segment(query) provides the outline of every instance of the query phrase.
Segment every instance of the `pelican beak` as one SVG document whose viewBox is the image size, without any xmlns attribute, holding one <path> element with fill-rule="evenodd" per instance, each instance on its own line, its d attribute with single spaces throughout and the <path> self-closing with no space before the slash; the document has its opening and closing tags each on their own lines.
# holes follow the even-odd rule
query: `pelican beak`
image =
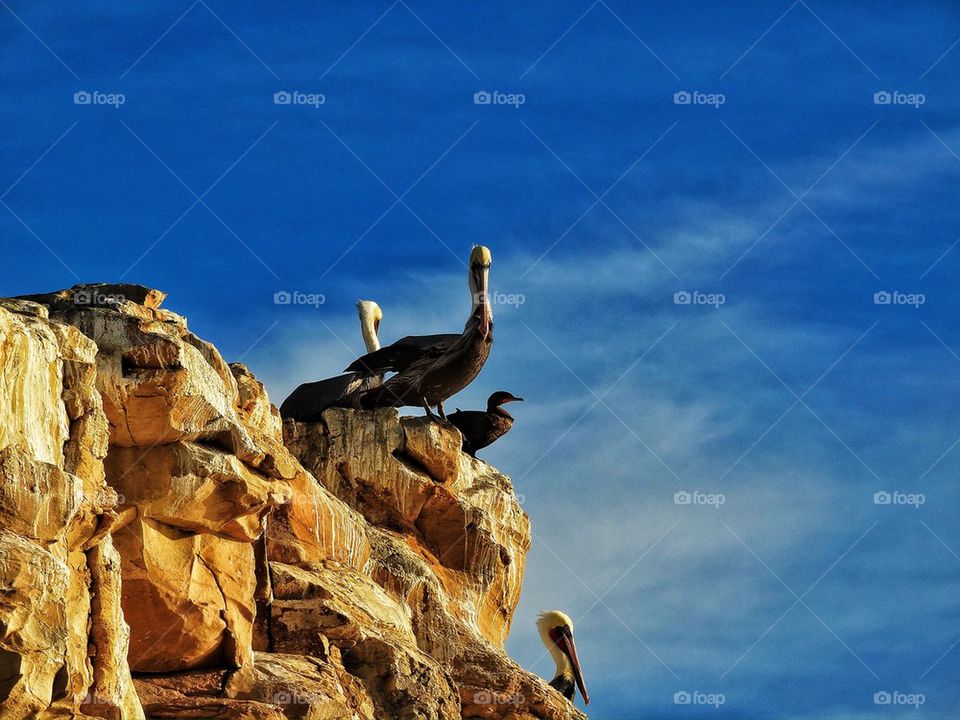
<svg viewBox="0 0 960 720">
<path fill-rule="evenodd" d="M 375 334 L 379 334 L 380 319 L 376 318 L 373 323 L 374 329 Z"/>
<path fill-rule="evenodd" d="M 568 628 L 563 628 L 559 636 L 557 643 L 558 648 L 566 654 L 570 660 L 574 675 L 574 679 L 584 700 L 585 704 L 589 705 L 589 696 L 585 686 L 577 654 L 576 648 L 572 634 Z"/>
<path fill-rule="evenodd" d="M 481 334 L 484 340 L 488 339 L 491 333 L 492 314 L 490 304 L 490 300 L 488 292 L 489 265 L 474 265 L 472 269 L 475 285 L 477 289 L 477 300 L 481 306 L 480 329 Z"/>
</svg>

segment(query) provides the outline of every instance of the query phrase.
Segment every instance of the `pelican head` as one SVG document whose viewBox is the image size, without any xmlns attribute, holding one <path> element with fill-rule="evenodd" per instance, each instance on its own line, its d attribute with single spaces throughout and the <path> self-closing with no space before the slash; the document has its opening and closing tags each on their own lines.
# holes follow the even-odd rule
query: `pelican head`
<svg viewBox="0 0 960 720">
<path fill-rule="evenodd" d="M 542 639 L 556 664 L 557 672 L 550 684 L 561 692 L 567 699 L 572 701 L 574 697 L 574 682 L 583 697 L 585 704 L 589 704 L 589 698 L 582 675 L 573 636 L 573 623 L 569 616 L 558 610 L 542 612 L 538 619 L 537 626 Z"/>
<path fill-rule="evenodd" d="M 356 304 L 360 321 L 362 334 L 365 346 L 368 353 L 378 350 L 380 346 L 378 336 L 379 326 L 383 316 L 380 307 L 376 302 L 369 300 L 358 300 Z"/>
<path fill-rule="evenodd" d="M 481 308 L 480 331 L 485 340 L 490 336 L 492 321 L 492 310 L 489 299 L 489 272 L 492 261 L 492 255 L 489 249 L 481 245 L 477 245 L 472 248 L 469 266 L 469 283 L 473 304 L 473 311 L 476 312 L 477 308 Z"/>
</svg>

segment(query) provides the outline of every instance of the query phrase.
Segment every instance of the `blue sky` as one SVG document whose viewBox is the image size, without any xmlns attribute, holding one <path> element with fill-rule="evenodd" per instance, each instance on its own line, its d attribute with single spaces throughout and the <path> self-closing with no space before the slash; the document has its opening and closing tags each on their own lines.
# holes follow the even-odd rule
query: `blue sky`
<svg viewBox="0 0 960 720">
<path fill-rule="evenodd" d="M 958 325 L 960 99 L 952 82 L 960 71 L 960 12 L 952 3 L 796 2 L 645 4 L 617 2 L 487 3 L 455 8 L 429 2 L 284 4 L 282 10 L 247 2 L 55 4 L 4 0 L 0 9 L 0 169 L 0 236 L 5 258 L 4 294 L 35 292 L 87 281 L 128 280 L 162 288 L 195 330 L 263 378 L 277 403 L 298 383 L 338 372 L 362 349 L 352 305 L 359 296 L 378 300 L 384 310 L 383 337 L 457 329 L 467 313 L 463 263 L 473 242 L 493 248 L 492 289 L 524 302 L 495 306 L 496 345 L 483 374 L 449 406 L 475 407 L 495 388 L 525 396 L 514 431 L 485 455 L 514 479 L 536 533 L 509 650 L 521 664 L 549 678 L 554 670 L 532 627 L 538 610 L 559 606 L 573 617 L 595 718 L 943 718 L 957 712 L 960 662 L 960 531 L 957 526 L 960 417 L 960 329 Z M 273 304 L 275 292 L 322 293 L 320 307 Z M 922 693 L 919 708 L 874 703 L 875 692 Z M 674 704 L 683 691 L 724 694 L 721 707 Z M 923 494 L 922 506 L 874 504 L 879 491 Z M 676 492 L 722 494 L 723 505 L 677 505 Z M 274 105 L 279 91 L 324 95 L 324 104 Z M 124 95 L 123 105 L 73 103 L 81 91 Z M 480 91 L 523 95 L 523 105 L 474 103 Z M 682 292 L 714 295 L 715 305 L 675 302 Z M 874 302 L 877 292 L 900 293 L 889 305 Z M 676 104 L 677 92 L 699 93 L 690 104 Z"/>
</svg>

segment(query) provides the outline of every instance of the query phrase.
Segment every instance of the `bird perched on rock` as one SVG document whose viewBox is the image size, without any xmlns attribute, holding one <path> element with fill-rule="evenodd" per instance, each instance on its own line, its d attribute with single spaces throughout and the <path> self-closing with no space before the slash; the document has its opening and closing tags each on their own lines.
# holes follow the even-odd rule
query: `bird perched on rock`
<svg viewBox="0 0 960 720">
<path fill-rule="evenodd" d="M 443 402 L 470 384 L 481 370 L 489 355 L 493 338 L 492 311 L 488 294 L 489 272 L 492 260 L 490 250 L 483 246 L 475 246 L 471 253 L 468 270 L 468 283 L 472 300 L 471 311 L 463 332 L 448 344 L 435 343 L 402 366 L 404 368 L 375 388 L 356 391 L 336 402 L 338 406 L 368 409 L 417 405 L 425 408 L 428 416 L 434 415 L 431 407 L 436 406 L 438 412 L 444 419 Z M 382 366 L 378 358 L 372 358 L 375 368 Z M 367 358 L 360 358 L 358 362 L 365 362 Z"/>
<path fill-rule="evenodd" d="M 561 693 L 566 699 L 573 701 L 575 694 L 575 686 L 579 689 L 585 704 L 589 704 L 589 698 L 582 675 L 573 636 L 573 622 L 564 612 L 556 610 L 541 613 L 536 624 L 542 639 L 555 662 L 557 670 L 555 676 L 549 684 Z"/>
<path fill-rule="evenodd" d="M 487 447 L 511 429 L 514 419 L 502 406 L 507 402 L 523 401 L 523 398 L 517 397 L 506 391 L 496 391 L 488 397 L 486 411 L 463 411 L 459 409 L 447 417 L 448 421 L 460 430 L 462 437 L 462 450 L 475 458 L 477 450 Z"/>
<path fill-rule="evenodd" d="M 314 382 L 300 384 L 284 401 L 279 408 L 282 417 L 307 422 L 320 420 L 322 412 L 333 405 L 336 401 L 354 391 L 372 387 L 382 382 L 382 374 L 370 373 L 349 372 L 337 376 Z M 358 300 L 357 307 L 363 341 L 368 352 L 376 351 L 379 347 L 378 331 L 383 315 L 378 303 L 368 300 Z"/>
</svg>

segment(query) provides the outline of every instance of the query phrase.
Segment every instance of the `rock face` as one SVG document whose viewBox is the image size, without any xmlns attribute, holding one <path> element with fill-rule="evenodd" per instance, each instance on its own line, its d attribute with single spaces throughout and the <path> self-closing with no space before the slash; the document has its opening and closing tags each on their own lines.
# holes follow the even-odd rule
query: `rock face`
<svg viewBox="0 0 960 720">
<path fill-rule="evenodd" d="M 329 410 L 321 423 L 283 423 L 262 386 L 243 365 L 228 365 L 214 347 L 189 331 L 184 318 L 160 307 L 165 294 L 135 285 L 86 285 L 59 292 L 0 301 L 0 584 L 0 717 L 11 718 L 402 718 L 572 719 L 584 716 L 540 679 L 520 669 L 502 651 L 521 589 L 531 529 L 506 476 L 461 452 L 458 430 L 423 418 L 400 418 L 396 411 Z"/>
</svg>

